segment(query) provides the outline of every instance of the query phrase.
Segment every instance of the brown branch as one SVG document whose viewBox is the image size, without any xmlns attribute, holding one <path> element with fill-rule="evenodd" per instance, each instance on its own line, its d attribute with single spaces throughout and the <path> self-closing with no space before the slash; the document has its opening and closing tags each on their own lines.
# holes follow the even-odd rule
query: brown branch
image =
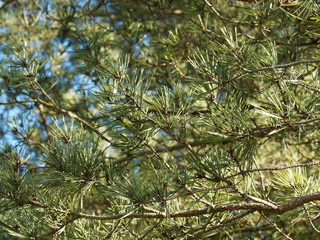
<svg viewBox="0 0 320 240">
<path fill-rule="evenodd" d="M 0 226 L 3 228 L 12 232 L 14 232 L 20 235 L 22 235 L 26 237 L 20 230 L 10 226 L 0 220 Z"/>
<path fill-rule="evenodd" d="M 45 237 L 55 235 L 62 229 L 64 228 L 71 223 L 78 219 L 78 218 L 79 217 L 76 216 L 72 217 L 72 218 L 68 220 L 63 224 L 59 227 L 55 229 L 54 229 L 51 231 L 42 235 L 37 236 L 36 240 L 37 239 L 43 238 Z"/>
<path fill-rule="evenodd" d="M 112 238 L 113 235 L 120 223 L 121 223 L 122 219 L 118 219 L 120 220 L 116 220 L 118 221 L 115 223 L 113 228 L 109 233 L 104 239 L 104 240 Z"/>
<path fill-rule="evenodd" d="M 38 101 L 36 100 L 29 100 L 25 101 L 20 101 L 6 102 L 0 102 L 0 105 L 8 105 L 23 104 L 21 105 L 28 103 L 33 103 Z"/>
<path fill-rule="evenodd" d="M 263 203 L 242 203 L 236 204 L 214 205 L 210 207 L 192 210 L 187 211 L 175 212 L 171 213 L 170 216 L 172 218 L 191 217 L 200 216 L 211 213 L 224 212 L 228 212 L 238 210 L 263 211 L 278 214 L 280 215 L 299 207 L 309 202 L 314 201 L 320 200 L 320 192 L 316 192 L 314 193 L 308 194 L 294 199 L 286 203 L 279 206 L 276 206 L 272 204 L 267 205 Z M 42 208 L 49 209 L 63 213 L 67 213 L 72 216 L 79 218 L 83 218 L 95 220 L 111 220 L 129 218 L 150 218 L 148 219 L 156 218 L 160 219 L 163 218 L 167 218 L 166 214 L 161 212 L 155 213 L 150 212 L 146 213 L 126 213 L 110 215 L 93 215 L 81 213 L 71 212 L 68 210 L 62 210 L 53 208 L 30 201 L 24 203 L 29 204 L 36 207 Z"/>
<path fill-rule="evenodd" d="M 27 137 L 23 132 L 19 131 L 17 131 L 17 133 L 20 137 L 28 142 L 30 146 L 37 146 L 41 144 L 42 143 L 33 140 Z"/>
<path fill-rule="evenodd" d="M 280 234 L 286 238 L 286 239 L 293 240 L 292 238 L 291 238 L 280 229 L 276 224 L 276 223 L 271 220 L 262 212 L 261 213 L 261 214 L 267 221 L 272 227 L 273 225 L 273 228 L 277 230 Z"/>
<path fill-rule="evenodd" d="M 116 160 L 116 163 L 119 164 L 123 162 L 126 162 L 138 157 L 141 157 L 153 154 L 153 151 L 146 151 L 135 154 L 133 154 L 129 156 Z M 185 148 L 186 147 L 185 144 L 177 144 L 175 146 L 163 149 L 160 149 L 154 150 L 158 153 L 170 152 Z M 194 146 L 201 146 L 209 144 L 212 144 L 212 142 L 206 141 L 197 141 L 189 143 L 189 145 Z"/>
<path fill-rule="evenodd" d="M 43 105 L 41 104 L 37 104 L 37 108 L 38 107 L 42 122 L 42 123 L 44 126 L 47 133 L 49 139 L 51 133 L 50 129 L 47 123 L 46 116 L 46 114 L 44 112 Z"/>
<path fill-rule="evenodd" d="M 92 14 L 99 9 L 104 3 L 104 0 L 99 0 L 99 1 L 95 7 L 86 14 L 90 15 Z"/>
<path fill-rule="evenodd" d="M 289 83 L 299 86 L 301 86 L 307 89 L 314 91 L 318 93 L 320 93 L 320 89 L 314 88 L 302 83 L 298 83 L 292 82 L 292 80 L 291 80 L 287 82 L 289 82 Z M 297 80 L 299 80 L 298 78 Z"/>
<path fill-rule="evenodd" d="M 320 232 L 314 224 L 309 212 L 307 207 L 305 203 L 303 206 L 307 216 L 309 222 L 314 230 L 319 234 Z"/>
<path fill-rule="evenodd" d="M 77 120 L 90 129 L 94 132 L 98 134 L 102 139 L 112 144 L 112 141 L 106 137 L 101 134 L 95 127 L 85 120 L 74 113 L 68 110 L 63 109 L 56 105 L 57 106 L 53 106 L 44 101 L 40 99 L 37 99 L 37 101 L 46 106 L 52 109 L 52 107 L 55 111 L 60 112 L 69 116 Z"/>
<path fill-rule="evenodd" d="M 142 234 L 144 235 L 138 239 L 141 240 L 145 239 L 148 235 L 150 233 L 164 220 L 162 219 L 160 219 L 157 223 L 148 229 L 145 233 L 146 234 Z"/>
<path fill-rule="evenodd" d="M 7 0 L 0 8 L 0 10 L 4 9 L 6 6 L 14 2 L 16 2 L 16 0 Z"/>
<path fill-rule="evenodd" d="M 47 13 L 48 12 L 45 12 L 35 0 L 31 0 L 34 5 L 38 8 L 39 12 L 43 13 L 47 19 L 52 20 L 58 21 L 59 22 L 60 20 L 49 16 Z"/>
<path fill-rule="evenodd" d="M 276 212 L 280 214 L 282 214 L 286 212 L 294 209 L 300 206 L 301 206 L 306 203 L 313 201 L 320 200 L 320 192 L 316 192 L 314 193 L 308 194 L 301 197 L 297 197 L 297 198 L 289 202 L 278 207 Z"/>
<path fill-rule="evenodd" d="M 226 21 L 230 23 L 234 23 L 235 24 L 239 23 L 239 21 L 234 21 L 229 18 L 224 17 L 220 15 L 220 14 L 214 7 L 211 3 L 206 0 L 205 1 L 205 2 L 208 6 L 221 20 Z"/>
<path fill-rule="evenodd" d="M 281 214 L 294 209 L 301 206 L 306 203 L 317 200 L 320 200 L 320 191 L 315 193 L 309 194 L 295 199 L 289 202 L 274 208 L 261 203 L 245 203 L 235 204 L 215 205 L 205 208 L 192 210 L 173 213 L 170 214 L 170 218 L 175 218 L 188 217 L 201 216 L 210 213 L 223 212 L 227 211 L 242 210 L 250 210 L 263 211 L 272 213 Z M 78 216 L 79 218 L 83 218 L 99 220 L 111 220 L 123 218 L 165 218 L 166 216 L 162 214 L 158 213 L 131 213 L 118 214 L 106 216 L 93 215 L 78 213 L 70 213 L 70 214 Z"/>
<path fill-rule="evenodd" d="M 292 168 L 303 167 L 311 166 L 316 165 L 320 165 L 320 162 L 311 162 L 313 163 L 298 164 L 286 166 L 278 167 L 271 167 L 265 168 L 251 169 L 247 170 L 231 175 L 225 178 L 232 178 L 236 176 L 253 172 L 271 171 L 276 171 L 288 169 Z"/>
<path fill-rule="evenodd" d="M 28 73 L 28 77 L 30 77 L 33 82 L 32 86 L 34 90 L 39 90 L 44 94 L 51 104 L 49 104 L 39 98 L 36 99 L 40 106 L 41 104 L 55 109 L 55 110 L 63 113 L 68 115 L 73 118 L 74 118 L 89 128 L 96 133 L 104 140 L 110 143 L 111 143 L 111 140 L 104 136 L 92 125 L 74 113 L 72 112 L 59 107 L 55 102 L 42 87 L 38 82 L 36 76 L 31 70 L 31 69 L 26 60 L 26 59 L 18 57 L 27 71 Z M 41 110 L 39 107 L 40 112 L 41 114 Z M 32 3 L 36 4 L 34 1 Z M 48 134 L 49 136 L 49 131 Z"/>
<path fill-rule="evenodd" d="M 297 127 L 313 122 L 320 121 L 320 117 L 316 117 L 305 121 L 286 123 L 273 127 L 263 127 L 265 128 L 258 127 L 254 129 L 248 134 L 236 136 L 232 136 L 224 138 L 219 141 L 213 142 L 209 140 L 201 141 L 197 141 L 186 143 L 180 143 L 174 146 L 167 148 L 154 150 L 158 153 L 162 153 L 176 151 L 184 148 L 188 148 L 188 145 L 193 146 L 204 146 L 218 143 L 222 144 L 226 144 L 243 139 L 249 137 L 256 137 L 261 138 L 268 137 L 270 133 L 277 130 L 282 130 L 278 132 L 285 130 L 290 131 L 288 130 L 295 131 Z M 118 164 L 132 160 L 136 158 L 154 154 L 154 151 L 144 151 L 134 154 L 130 155 L 126 157 L 122 158 L 116 160 L 116 164 Z M 246 171 L 243 172 L 246 173 Z"/>
<path fill-rule="evenodd" d="M 175 195 L 171 197 L 166 198 L 157 200 L 151 200 L 143 202 L 143 204 L 152 203 L 160 202 L 164 202 L 169 201 L 174 199 L 179 198 L 201 192 L 217 190 L 232 188 L 232 186 L 228 185 L 226 186 L 212 187 L 208 188 L 200 189 L 185 193 L 181 194 Z"/>
<path fill-rule="evenodd" d="M 211 226 L 205 228 L 205 226 L 204 226 L 199 229 L 203 228 L 203 231 L 197 234 L 191 238 L 190 239 L 190 240 L 194 239 L 198 240 L 204 233 L 212 231 L 219 228 L 225 227 L 230 225 L 234 225 L 236 220 L 237 221 L 238 221 L 243 218 L 253 213 L 255 211 L 246 211 L 245 213 L 239 214 L 232 218 L 224 221 L 220 224 Z M 197 228 L 196 231 L 198 230 Z M 252 229 L 251 227 L 250 229 Z M 192 231 L 194 231 L 193 229 Z"/>
<path fill-rule="evenodd" d="M 286 64 L 284 64 L 273 66 L 265 67 L 257 69 L 244 71 L 244 72 L 237 75 L 228 80 L 229 81 L 224 82 L 224 84 L 230 83 L 231 82 L 248 74 L 260 72 L 270 70 L 277 69 L 286 68 L 297 65 L 302 64 L 315 63 L 319 63 L 320 61 L 319 59 L 315 59 L 313 60 L 303 60 Z"/>
</svg>

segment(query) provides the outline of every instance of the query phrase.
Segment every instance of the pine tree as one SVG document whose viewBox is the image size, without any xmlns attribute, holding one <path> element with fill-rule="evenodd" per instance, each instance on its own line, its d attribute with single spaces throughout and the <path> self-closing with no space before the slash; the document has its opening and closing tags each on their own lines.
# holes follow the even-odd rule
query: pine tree
<svg viewBox="0 0 320 240">
<path fill-rule="evenodd" d="M 10 0 L 1 2 L 0 81 L 1 140 L 0 151 L 0 235 L 2 239 L 318 239 L 320 230 L 320 183 L 319 176 L 320 102 L 319 55 L 320 33 L 319 0 L 282 1 L 278 0 L 217 0 L 121 0 L 117 1 L 99 0 Z"/>
</svg>

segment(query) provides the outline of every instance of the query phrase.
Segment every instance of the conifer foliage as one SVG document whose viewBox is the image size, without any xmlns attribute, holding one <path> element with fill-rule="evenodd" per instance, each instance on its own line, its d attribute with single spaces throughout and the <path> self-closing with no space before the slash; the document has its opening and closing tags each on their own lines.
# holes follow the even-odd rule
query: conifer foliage
<svg viewBox="0 0 320 240">
<path fill-rule="evenodd" d="M 174 0 L 12 0 L 0 2 L 0 142 L 0 239 L 315 239 L 319 239 L 320 227 L 320 154 L 319 150 L 320 132 L 320 10 L 317 0 L 286 1 L 282 0 Z"/>
</svg>

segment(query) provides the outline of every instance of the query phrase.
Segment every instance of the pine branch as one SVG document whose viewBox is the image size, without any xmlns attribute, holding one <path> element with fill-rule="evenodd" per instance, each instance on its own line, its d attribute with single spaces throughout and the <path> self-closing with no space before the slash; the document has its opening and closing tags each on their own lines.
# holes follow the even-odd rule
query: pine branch
<svg viewBox="0 0 320 240">
<path fill-rule="evenodd" d="M 221 186 L 208 188 L 200 189 L 192 191 L 185 193 L 172 196 L 167 198 L 156 200 L 150 200 L 142 202 L 142 204 L 153 203 L 160 202 L 164 202 L 187 196 L 201 192 L 211 191 L 225 189 L 231 188 L 233 187 L 228 185 L 226 186 Z"/>
<path fill-rule="evenodd" d="M 239 21 L 235 21 L 229 19 L 231 18 L 227 18 L 222 16 L 221 15 L 214 7 L 209 1 L 205 0 L 205 2 L 212 11 L 222 20 L 230 23 L 237 24 L 239 23 Z"/>
<path fill-rule="evenodd" d="M 281 215 L 287 212 L 295 209 L 302 206 L 307 203 L 320 200 L 320 192 L 316 192 L 314 193 L 308 194 L 294 199 L 284 204 L 277 206 L 264 200 L 263 199 L 263 203 L 246 203 L 246 202 L 238 204 L 212 205 L 209 207 L 199 209 L 177 212 L 170 213 L 170 217 L 173 218 L 192 217 L 205 215 L 210 213 L 225 212 L 239 210 L 262 211 L 276 214 Z M 160 219 L 166 217 L 166 214 L 161 212 L 157 213 L 133 213 L 135 212 L 110 215 L 105 216 L 96 214 L 92 215 L 88 214 L 74 212 L 67 210 L 62 210 L 39 204 L 31 201 L 28 201 L 23 204 L 29 204 L 39 208 L 48 209 L 69 215 L 78 218 L 83 218 L 95 220 L 112 220 L 130 218 L 156 218 Z"/>
<path fill-rule="evenodd" d="M 46 106 L 56 111 L 67 115 L 77 120 L 90 129 L 94 132 L 100 137 L 104 140 L 112 144 L 112 141 L 106 137 L 101 134 L 95 127 L 88 122 L 84 120 L 84 119 L 72 112 L 68 110 L 66 110 L 56 105 L 57 106 L 53 106 L 38 98 L 37 101 Z"/>
<path fill-rule="evenodd" d="M 261 168 L 255 169 L 250 169 L 234 174 L 227 177 L 225 178 L 232 178 L 236 176 L 253 172 L 271 171 L 278 171 L 292 168 L 303 167 L 311 166 L 316 165 L 320 165 L 320 162 L 313 162 L 311 163 L 307 163 L 291 165 L 288 166 L 276 167 Z"/>
<path fill-rule="evenodd" d="M 317 116 L 313 118 L 308 120 L 298 122 L 284 123 L 280 125 L 271 127 L 259 127 L 252 129 L 250 134 L 241 135 L 236 137 L 232 136 L 228 138 L 217 141 L 216 143 L 223 144 L 227 144 L 238 141 L 245 138 L 250 137 L 254 137 L 263 138 L 268 137 L 270 133 L 278 130 L 285 131 L 283 130 L 290 131 L 296 131 L 296 128 L 303 126 L 307 124 L 315 122 L 320 121 L 320 117 Z M 192 142 L 180 143 L 174 146 L 164 149 L 155 149 L 156 153 L 161 153 L 170 152 L 183 149 L 184 148 L 188 148 L 188 145 L 193 146 L 201 146 L 212 145 L 214 142 L 208 140 L 206 141 L 196 141 Z M 134 154 L 133 154 L 126 157 L 122 158 L 116 160 L 116 165 L 124 162 L 130 161 L 136 158 L 154 154 L 154 151 L 146 151 Z"/>
<path fill-rule="evenodd" d="M 277 69 L 287 68 L 298 65 L 302 64 L 319 63 L 320 61 L 319 59 L 316 59 L 312 60 L 303 60 L 290 63 L 273 66 L 260 68 L 258 69 L 251 70 L 247 70 L 235 76 L 223 83 L 225 85 L 232 82 L 237 79 L 249 74 L 256 73 L 264 71 L 272 70 Z"/>
</svg>

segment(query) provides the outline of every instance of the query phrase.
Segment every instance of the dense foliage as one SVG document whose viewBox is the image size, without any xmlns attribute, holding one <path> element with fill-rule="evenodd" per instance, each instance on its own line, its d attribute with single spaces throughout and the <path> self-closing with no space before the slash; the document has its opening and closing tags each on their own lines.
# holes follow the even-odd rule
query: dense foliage
<svg viewBox="0 0 320 240">
<path fill-rule="evenodd" d="M 283 0 L 240 1 L 232 0 L 73 0 L 9 0 L 0 2 L 0 112 L 0 233 L 1 239 L 260 239 L 318 239 L 320 230 L 320 182 L 319 178 L 320 104 L 320 22 L 318 1 L 312 0 L 287 1 Z"/>
</svg>

